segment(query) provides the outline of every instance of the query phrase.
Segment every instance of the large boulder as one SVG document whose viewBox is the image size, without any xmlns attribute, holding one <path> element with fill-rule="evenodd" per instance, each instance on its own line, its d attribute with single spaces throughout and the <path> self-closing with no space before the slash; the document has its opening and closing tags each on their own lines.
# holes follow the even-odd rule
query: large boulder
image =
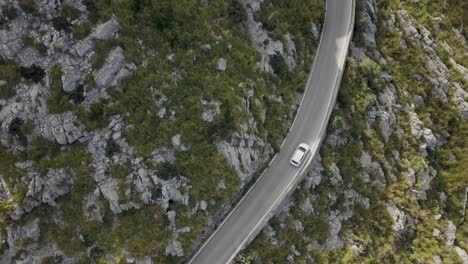
<svg viewBox="0 0 468 264">
<path fill-rule="evenodd" d="M 94 30 L 91 36 L 95 39 L 100 40 L 104 40 L 108 39 L 112 37 L 119 31 L 120 26 L 115 16 L 111 16 L 113 17 L 108 21 L 104 23 L 97 26 Z"/>
<path fill-rule="evenodd" d="M 98 71 L 94 73 L 94 79 L 97 85 L 101 87 L 113 86 L 117 85 L 120 80 L 129 76 L 130 76 L 131 72 L 125 65 L 125 61 L 124 52 L 121 47 L 115 47 L 109 54 L 103 66 Z"/>
<path fill-rule="evenodd" d="M 58 143 L 62 145 L 74 143 L 80 139 L 84 136 L 83 129 L 84 131 L 84 126 L 78 123 L 75 115 L 71 112 L 67 112 L 60 114 L 48 115 L 44 117 L 38 122 L 39 126 L 40 134 L 44 137 L 55 140 Z"/>
</svg>

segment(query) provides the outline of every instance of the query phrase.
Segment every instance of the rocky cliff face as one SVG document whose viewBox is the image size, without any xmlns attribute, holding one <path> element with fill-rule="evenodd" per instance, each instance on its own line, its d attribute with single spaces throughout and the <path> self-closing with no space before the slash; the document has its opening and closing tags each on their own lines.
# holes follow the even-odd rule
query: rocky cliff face
<svg viewBox="0 0 468 264">
<path fill-rule="evenodd" d="M 410 263 L 467 263 L 466 224 L 467 180 L 464 171 L 466 160 L 466 126 L 467 62 L 466 30 L 461 33 L 462 26 L 452 18 L 461 13 L 451 12 L 446 1 L 387 1 L 357 1 L 356 26 L 347 64 L 347 69 L 340 93 L 323 146 L 304 182 L 285 205 L 285 209 L 276 216 L 246 251 L 238 257 L 241 263 L 263 262 L 312 263 L 332 262 L 355 263 L 368 261 Z M 465 15 L 468 9 L 461 2 L 451 1 Z"/>
</svg>

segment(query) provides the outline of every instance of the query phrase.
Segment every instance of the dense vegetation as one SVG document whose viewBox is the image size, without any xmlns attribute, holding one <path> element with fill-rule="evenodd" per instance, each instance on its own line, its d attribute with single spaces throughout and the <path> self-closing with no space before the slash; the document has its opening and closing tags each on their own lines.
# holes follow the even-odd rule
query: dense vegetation
<svg viewBox="0 0 468 264">
<path fill-rule="evenodd" d="M 446 245 L 445 236 L 433 236 L 434 229 L 445 230 L 450 219 L 457 226 L 456 245 L 467 251 L 466 237 L 468 228 L 466 221 L 465 198 L 468 181 L 466 176 L 468 151 L 466 143 L 467 122 L 462 120 L 454 102 L 442 103 L 430 95 L 433 85 L 426 79 L 416 80 L 414 74 L 428 74 L 423 50 L 397 30 L 391 31 L 380 22 L 377 33 L 377 47 L 389 64 L 382 66 L 370 59 L 358 64 L 350 57 L 337 100 L 338 108 L 334 111 L 329 127 L 329 131 L 349 125 L 341 135 L 347 142 L 336 149 L 325 143 L 320 150 L 325 178 L 317 189 L 311 191 L 303 187 L 294 194 L 292 199 L 297 207 L 303 203 L 306 196 L 311 195 L 317 199 L 313 202 L 314 216 L 306 216 L 299 208 L 291 208 L 291 214 L 285 219 L 286 226 L 277 225 L 278 218 L 271 219 L 270 223 L 280 243 L 276 246 L 264 232 L 253 243 L 247 251 L 241 254 L 239 263 L 253 263 L 256 256 L 269 263 L 283 263 L 291 252 L 292 244 L 302 255 L 293 257 L 296 263 L 309 263 L 304 256 L 309 255 L 318 263 L 434 263 L 433 255 L 439 255 L 445 263 L 462 263 L 453 248 Z M 449 57 L 466 67 L 468 60 L 465 46 L 455 35 L 451 28 L 459 30 L 467 38 L 466 23 L 468 8 L 466 1 L 429 1 L 378 1 L 379 21 L 386 21 L 399 10 L 407 10 L 414 23 L 427 27 L 438 48 L 438 54 L 449 69 L 452 83 L 459 82 L 466 92 L 467 79 L 452 67 Z M 405 113 L 398 113 L 397 122 L 404 132 L 402 139 L 393 135 L 386 141 L 378 127 L 367 127 L 368 113 L 378 102 L 377 96 L 385 86 L 379 81 L 382 70 L 390 73 L 402 103 L 408 102 L 409 96 L 420 95 L 426 99 L 426 107 L 417 107 L 413 110 L 420 116 L 427 117 L 422 121 L 436 133 L 447 131 L 450 135 L 446 144 L 425 156 L 421 154 L 418 141 L 411 135 L 408 118 Z M 319 242 L 328 235 L 322 233 L 330 228 L 326 214 L 337 209 L 344 211 L 351 208 L 355 214 L 344 222 L 339 236 L 350 243 L 338 250 L 317 250 L 309 238 Z M 361 165 L 358 158 L 363 150 L 368 151 L 374 159 L 382 165 L 387 183 L 386 187 L 379 189 L 361 180 Z M 406 179 L 406 171 L 411 167 L 415 172 L 432 165 L 438 172 L 427 192 L 427 200 L 417 200 L 411 191 L 422 187 L 419 179 L 412 188 Z M 414 231 L 398 234 L 392 230 L 393 222 L 385 207 L 386 203 L 394 204 L 415 221 L 405 223 L 405 228 Z M 344 202 L 343 191 L 350 188 L 370 199 L 370 208 L 366 209 L 359 202 L 350 208 Z M 343 185 L 338 188 L 329 183 L 333 173 L 328 169 L 332 162 L 336 163 L 343 178 Z M 363 45 L 362 22 L 357 17 L 354 44 Z M 392 161 L 396 150 L 402 162 L 386 167 L 384 160 Z M 296 231 L 292 226 L 297 219 L 304 224 L 304 231 Z M 454 54 L 448 54 L 443 47 L 444 42 L 451 46 Z M 400 45 L 400 37 L 409 45 L 406 49 Z M 440 199 L 442 192 L 448 196 L 447 200 Z M 389 175 L 396 172 L 397 179 L 393 180 Z M 437 214 L 441 214 L 441 220 L 437 221 Z M 332 193 L 338 196 L 334 201 Z M 370 175 L 372 181 L 376 175 Z"/>
</svg>

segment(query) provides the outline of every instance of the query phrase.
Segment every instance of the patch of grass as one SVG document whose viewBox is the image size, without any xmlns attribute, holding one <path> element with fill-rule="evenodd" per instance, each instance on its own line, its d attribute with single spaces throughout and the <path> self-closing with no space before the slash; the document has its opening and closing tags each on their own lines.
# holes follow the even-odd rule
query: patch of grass
<svg viewBox="0 0 468 264">
<path fill-rule="evenodd" d="M 49 78 L 51 90 L 51 95 L 48 97 L 47 102 L 48 109 L 50 113 L 62 113 L 73 109 L 73 105 L 69 102 L 70 98 L 67 95 L 63 90 L 63 84 L 61 79 L 62 71 L 59 65 L 55 65 L 49 72 Z"/>
<path fill-rule="evenodd" d="M 72 28 L 73 35 L 74 39 L 79 40 L 81 40 L 88 36 L 91 33 L 92 29 L 92 25 L 88 22 L 84 22 L 82 23 L 73 25 Z"/>
<path fill-rule="evenodd" d="M 53 168 L 74 168 L 79 167 L 82 163 L 86 163 L 90 162 L 90 154 L 81 146 L 77 145 L 75 146 L 71 146 L 67 151 L 49 159 L 43 159 L 38 161 L 36 167 L 39 172 L 43 173 L 47 172 L 48 169 Z"/>
<path fill-rule="evenodd" d="M 154 254 L 159 255 L 165 250 L 166 242 L 169 238 L 170 233 L 165 229 L 166 223 L 160 208 L 157 206 L 147 206 L 137 210 L 126 211 L 119 216 L 119 224 L 103 232 L 98 233 L 96 239 L 98 246 L 106 252 L 110 252 L 113 250 L 119 250 L 125 248 L 133 255 L 136 257 L 142 257 L 149 254 Z"/>
<path fill-rule="evenodd" d="M 110 51 L 114 48 L 121 45 L 120 40 L 111 38 L 112 39 L 104 40 L 98 40 L 95 46 L 95 55 L 93 56 L 91 64 L 92 64 L 92 68 L 97 70 L 101 68 L 103 66 L 106 59 Z"/>
<path fill-rule="evenodd" d="M 108 100 L 104 99 L 100 99 L 92 104 L 89 110 L 85 110 L 83 107 L 78 107 L 76 111 L 78 117 L 84 124 L 86 128 L 91 131 L 92 130 L 105 128 L 108 124 L 108 119 L 114 112 L 110 106 Z"/>
<path fill-rule="evenodd" d="M 62 7 L 62 14 L 65 18 L 66 17 L 72 21 L 79 18 L 81 14 L 80 10 L 79 10 L 73 6 L 68 4 L 64 4 Z"/>
<path fill-rule="evenodd" d="M 0 98 L 3 99 L 8 99 L 16 94 L 15 89 L 14 91 L 13 86 L 17 84 L 19 82 L 20 78 L 19 69 L 18 69 L 16 64 L 12 61 L 4 60 L 0 59 L 0 80 L 7 82 L 4 84 L 0 84 Z"/>
<path fill-rule="evenodd" d="M 35 41 L 35 39 L 31 36 L 24 36 L 22 40 L 25 45 L 32 47 L 38 51 L 39 53 L 40 54 L 44 56 L 47 52 L 47 47 L 42 43 Z"/>
</svg>

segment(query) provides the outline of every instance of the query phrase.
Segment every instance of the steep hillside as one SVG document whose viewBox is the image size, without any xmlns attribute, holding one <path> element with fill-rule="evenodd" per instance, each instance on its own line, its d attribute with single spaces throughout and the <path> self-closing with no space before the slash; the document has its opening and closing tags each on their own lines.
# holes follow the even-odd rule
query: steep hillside
<svg viewBox="0 0 468 264">
<path fill-rule="evenodd" d="M 322 1 L 262 1 L 182 0 L 178 1 L 162 0 L 64 0 L 0 0 L 0 262 L 43 263 L 178 263 L 189 255 L 276 151 L 289 128 L 313 60 L 324 12 Z"/>
<path fill-rule="evenodd" d="M 347 64 L 347 68 L 325 141 L 311 171 L 292 197 L 284 203 L 284 208 L 269 224 L 247 250 L 238 256 L 238 263 L 342 263 L 468 263 L 468 255 L 466 211 L 468 188 L 467 166 L 468 90 L 468 61 L 467 30 L 468 6 L 465 1 L 391 1 L 357 0 L 356 26 Z"/>
</svg>

